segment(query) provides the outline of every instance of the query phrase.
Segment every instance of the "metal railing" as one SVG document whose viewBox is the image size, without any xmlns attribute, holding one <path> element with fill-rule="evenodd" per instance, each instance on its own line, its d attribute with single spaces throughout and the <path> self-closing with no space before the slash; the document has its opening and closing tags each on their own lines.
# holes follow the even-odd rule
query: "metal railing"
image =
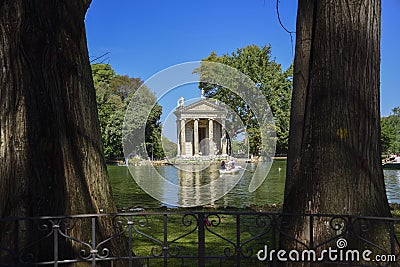
<svg viewBox="0 0 400 267">
<path fill-rule="evenodd" d="M 188 211 L 170 212 L 139 212 L 111 214 L 94 214 L 29 218 L 6 218 L 0 219 L 0 258 L 0 266 L 73 266 L 85 261 L 95 267 L 100 263 L 109 263 L 109 266 L 119 266 L 122 261 L 125 266 L 137 266 L 138 261 L 144 266 L 276 266 L 280 260 L 276 253 L 269 261 L 263 261 L 260 256 L 265 254 L 264 248 L 277 251 L 279 247 L 279 238 L 287 236 L 286 222 L 294 218 L 300 218 L 309 222 L 308 241 L 295 240 L 302 250 L 317 250 L 327 246 L 337 247 L 339 241 L 354 237 L 364 244 L 364 248 L 389 256 L 385 262 L 372 261 L 367 264 L 348 260 L 337 263 L 349 266 L 400 266 L 400 244 L 398 240 L 400 233 L 400 218 L 387 218 L 333 215 L 307 214 L 285 214 L 279 213 L 226 211 L 214 212 L 205 211 L 197 212 Z M 382 238 L 388 245 L 382 248 L 364 236 L 377 221 L 387 230 Z M 329 237 L 319 243 L 314 239 L 315 233 L 313 225 L 316 221 L 323 222 Z M 106 221 L 114 227 L 112 236 L 101 237 L 98 232 L 98 224 Z M 120 254 L 113 252 L 111 244 L 126 237 L 128 246 Z M 75 229 L 88 225 L 87 241 L 74 237 Z M 22 242 L 21 237 L 28 231 L 33 231 L 36 239 Z M 9 245 L 4 245 L 2 240 L 10 240 Z M 68 253 L 63 253 L 69 249 Z"/>
</svg>

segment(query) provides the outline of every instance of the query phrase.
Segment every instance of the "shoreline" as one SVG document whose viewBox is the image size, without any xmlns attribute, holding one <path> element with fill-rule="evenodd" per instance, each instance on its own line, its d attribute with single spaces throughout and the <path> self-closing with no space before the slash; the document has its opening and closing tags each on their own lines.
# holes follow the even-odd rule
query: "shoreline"
<svg viewBox="0 0 400 267">
<path fill-rule="evenodd" d="M 152 165 L 159 166 L 179 164 L 207 164 L 215 162 L 219 162 L 222 160 L 228 160 L 224 158 L 218 158 L 212 159 L 204 157 L 206 158 L 181 158 L 183 159 L 175 158 L 170 160 L 166 159 L 158 160 L 146 160 L 146 159 L 135 161 L 133 165 Z M 257 163 L 261 160 L 258 158 L 252 158 L 254 159 L 246 158 L 240 158 L 230 157 L 237 162 Z M 106 164 L 111 165 L 126 166 L 124 161 L 119 159 L 110 159 L 106 160 Z M 287 156 L 274 156 L 271 160 L 287 160 Z"/>
<path fill-rule="evenodd" d="M 127 212 L 138 211 L 138 209 L 142 212 L 163 211 L 169 212 L 200 211 L 208 211 L 212 212 L 219 211 L 227 211 L 250 212 L 266 212 L 277 213 L 282 212 L 283 207 L 283 203 L 277 203 L 275 204 L 253 205 L 249 207 L 239 208 L 230 206 L 224 207 L 213 207 L 209 205 L 202 206 L 196 207 L 170 207 L 164 206 L 153 208 L 138 208 L 139 207 L 133 208 L 118 208 L 118 212 Z M 400 203 L 389 203 L 390 211 L 393 217 L 400 217 Z"/>
</svg>

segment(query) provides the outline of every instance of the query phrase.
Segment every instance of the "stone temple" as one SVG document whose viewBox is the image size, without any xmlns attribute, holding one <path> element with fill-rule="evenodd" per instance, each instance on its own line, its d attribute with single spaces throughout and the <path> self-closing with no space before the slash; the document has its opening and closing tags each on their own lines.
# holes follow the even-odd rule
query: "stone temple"
<svg viewBox="0 0 400 267">
<path fill-rule="evenodd" d="M 205 157 L 210 158 L 227 156 L 228 152 L 228 139 L 225 127 L 225 123 L 227 116 L 227 112 L 225 108 L 216 101 L 207 99 L 202 96 L 200 100 L 189 105 L 185 106 L 184 99 L 182 96 L 178 101 L 178 105 L 174 113 L 176 117 L 177 127 L 177 149 L 177 157 L 184 158 L 190 158 Z"/>
</svg>

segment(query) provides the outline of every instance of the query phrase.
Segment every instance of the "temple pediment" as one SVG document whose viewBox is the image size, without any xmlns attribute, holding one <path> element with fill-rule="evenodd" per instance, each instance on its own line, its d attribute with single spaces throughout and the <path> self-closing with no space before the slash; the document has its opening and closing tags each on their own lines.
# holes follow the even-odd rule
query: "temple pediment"
<svg viewBox="0 0 400 267">
<path fill-rule="evenodd" d="M 206 113 L 215 114 L 217 113 L 224 114 L 226 113 L 226 109 L 221 106 L 210 101 L 205 99 L 203 99 L 199 101 L 189 105 L 188 106 L 184 106 L 178 107 L 174 113 L 176 114 L 181 113 L 179 114 L 198 113 L 204 114 Z"/>
<path fill-rule="evenodd" d="M 210 105 L 204 104 L 199 104 L 201 105 L 197 105 L 186 109 L 186 111 L 190 111 L 190 110 L 194 111 L 205 110 L 209 111 L 214 110 L 216 110 L 215 107 L 214 107 Z"/>
</svg>

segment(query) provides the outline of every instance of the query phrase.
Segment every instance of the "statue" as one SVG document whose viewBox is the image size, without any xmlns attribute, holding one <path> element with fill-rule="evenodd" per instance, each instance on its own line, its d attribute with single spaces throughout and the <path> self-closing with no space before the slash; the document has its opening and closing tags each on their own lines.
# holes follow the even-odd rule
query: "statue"
<svg viewBox="0 0 400 267">
<path fill-rule="evenodd" d="M 177 107 L 184 107 L 184 98 L 182 97 L 180 97 L 177 102 Z"/>
</svg>

